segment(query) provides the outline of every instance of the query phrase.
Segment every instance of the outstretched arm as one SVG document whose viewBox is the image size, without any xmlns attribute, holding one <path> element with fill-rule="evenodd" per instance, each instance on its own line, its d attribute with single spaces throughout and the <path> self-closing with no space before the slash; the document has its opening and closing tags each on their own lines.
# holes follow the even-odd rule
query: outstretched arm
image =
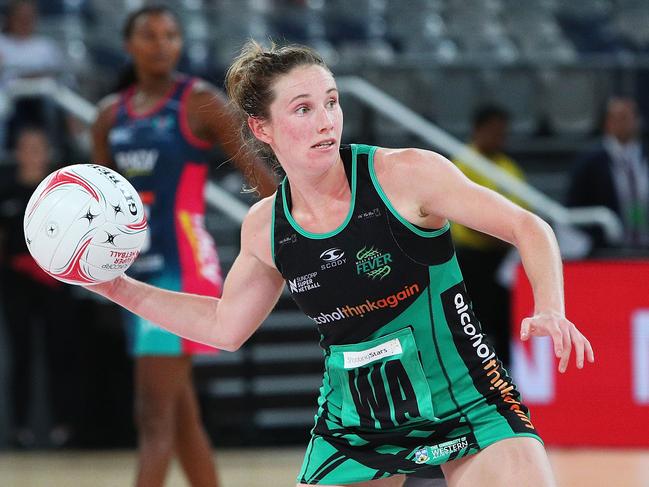
<svg viewBox="0 0 649 487">
<path fill-rule="evenodd" d="M 550 226 L 539 217 L 513 203 L 497 193 L 474 183 L 467 178 L 450 162 L 438 154 L 420 150 L 400 151 L 386 151 L 384 164 L 386 173 L 383 179 L 391 188 L 391 192 L 398 201 L 401 195 L 407 195 L 418 203 L 410 208 L 401 203 L 414 223 L 425 224 L 425 219 L 430 217 L 445 218 L 501 239 L 517 247 L 525 270 L 533 289 L 535 308 L 533 316 L 523 320 L 521 327 L 521 339 L 526 340 L 531 336 L 551 336 L 554 342 L 555 355 L 560 358 L 559 371 L 565 372 L 572 349 L 574 345 L 577 368 L 583 368 L 584 354 L 590 363 L 594 361 L 593 351 L 589 342 L 565 316 L 562 267 L 557 241 Z"/>
<path fill-rule="evenodd" d="M 260 225 L 254 207 L 242 227 L 242 244 L 241 251 L 226 279 L 221 299 L 160 289 L 125 276 L 106 283 L 87 287 L 131 311 L 177 335 L 225 350 L 233 351 L 239 348 L 254 332 L 268 315 L 278 300 L 284 285 L 283 279 L 277 270 L 269 264 L 263 253 L 263 245 L 269 246 L 268 225 Z"/>
</svg>

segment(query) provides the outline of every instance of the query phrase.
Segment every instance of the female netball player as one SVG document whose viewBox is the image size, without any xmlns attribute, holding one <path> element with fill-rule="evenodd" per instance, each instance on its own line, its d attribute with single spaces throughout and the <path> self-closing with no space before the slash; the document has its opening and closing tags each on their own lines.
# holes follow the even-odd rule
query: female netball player
<svg viewBox="0 0 649 487">
<path fill-rule="evenodd" d="M 209 152 L 218 143 L 242 169 L 252 160 L 242 150 L 239 134 L 240 122 L 228 109 L 222 94 L 202 80 L 180 74 L 175 71 L 182 49 L 182 40 L 178 22 L 170 10 L 158 7 L 146 7 L 130 15 L 124 29 L 125 46 L 133 61 L 133 76 L 123 89 L 103 101 L 94 128 L 94 160 L 112 165 L 130 180 L 139 193 L 148 211 L 150 239 L 132 272 L 144 281 L 169 289 L 213 296 L 220 296 L 222 281 L 215 245 L 204 227 L 205 209 L 203 191 L 208 169 Z M 136 359 L 135 372 L 136 423 L 139 433 L 138 486 L 162 486 L 171 457 L 176 453 L 187 476 L 193 486 L 216 486 L 217 479 L 206 434 L 202 428 L 191 376 L 191 358 L 193 354 L 211 351 L 208 347 L 181 338 L 157 327 L 148 320 L 132 315 L 128 317 L 132 351 Z M 259 191 L 266 196 L 276 189 L 269 171 L 257 168 Z"/>
<path fill-rule="evenodd" d="M 577 367 L 595 359 L 589 342 L 565 316 L 561 264 L 554 233 L 544 221 L 495 193 L 471 182 L 446 159 L 432 152 L 415 149 L 390 149 L 360 145 L 340 146 L 343 121 L 335 79 L 318 54 L 308 48 L 293 46 L 265 50 L 251 41 L 229 69 L 227 83 L 229 96 L 246 115 L 251 134 L 274 154 L 288 176 L 274 195 L 254 205 L 242 225 L 241 251 L 226 280 L 222 299 L 165 291 L 124 276 L 91 289 L 179 335 L 226 350 L 237 350 L 251 335 L 274 307 L 286 281 L 297 304 L 320 329 L 325 369 L 314 429 L 298 479 L 299 485 L 326 485 L 399 486 L 405 474 L 441 464 L 449 486 L 550 486 L 555 484 L 545 450 L 515 387 L 482 332 L 466 292 L 449 233 L 449 219 L 516 245 L 534 292 L 535 314 L 522 322 L 521 337 L 551 335 L 561 372 L 565 371 L 574 346 Z"/>
</svg>

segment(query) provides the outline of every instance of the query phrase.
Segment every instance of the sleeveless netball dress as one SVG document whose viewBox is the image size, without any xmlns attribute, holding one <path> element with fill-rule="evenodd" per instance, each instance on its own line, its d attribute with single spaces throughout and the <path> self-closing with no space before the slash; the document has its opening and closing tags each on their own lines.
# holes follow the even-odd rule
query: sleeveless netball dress
<svg viewBox="0 0 649 487">
<path fill-rule="evenodd" d="M 222 288 L 222 277 L 215 245 L 204 224 L 205 214 L 204 189 L 207 176 L 210 144 L 195 137 L 187 126 L 186 99 L 191 91 L 195 79 L 184 77 L 178 80 L 163 100 L 146 113 L 135 114 L 130 105 L 135 88 L 131 87 L 122 93 L 117 109 L 115 124 L 109 133 L 109 142 L 116 167 L 133 185 L 140 195 L 148 213 L 149 237 L 140 255 L 128 272 L 138 279 L 163 288 L 205 295 L 219 296 Z M 178 337 L 135 315 L 128 313 L 131 350 L 134 355 L 182 355 L 211 351 L 209 347 Z"/>
<path fill-rule="evenodd" d="M 454 251 L 448 224 L 437 230 L 425 230 L 411 224 L 397 213 L 381 188 L 374 172 L 373 159 L 376 147 L 353 145 L 340 148 L 352 195 L 349 213 L 339 228 L 321 235 L 304 230 L 292 219 L 290 183 L 285 178 L 275 197 L 272 243 L 274 260 L 297 304 L 319 329 L 326 364 L 315 423 L 298 482 L 308 484 L 345 484 L 387 477 L 396 474 L 422 473 L 450 460 L 474 453 L 499 440 L 519 436 L 539 437 L 514 385 L 495 354 L 471 308 Z"/>
</svg>

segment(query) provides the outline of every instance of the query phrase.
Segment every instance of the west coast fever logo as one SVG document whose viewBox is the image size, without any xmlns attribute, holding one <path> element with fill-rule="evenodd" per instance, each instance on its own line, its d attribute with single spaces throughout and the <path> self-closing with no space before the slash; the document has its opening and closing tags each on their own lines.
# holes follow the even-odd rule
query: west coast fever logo
<svg viewBox="0 0 649 487">
<path fill-rule="evenodd" d="M 398 306 L 400 302 L 408 299 L 420 293 L 420 288 L 418 284 L 413 284 L 404 286 L 403 290 L 374 301 L 368 299 L 363 303 L 355 305 L 348 305 L 341 307 L 337 307 L 334 311 L 327 313 L 321 313 L 316 316 L 308 316 L 317 324 L 325 324 L 353 317 L 363 317 L 365 314 L 385 308 L 394 308 Z"/>
<path fill-rule="evenodd" d="M 331 248 L 324 251 L 320 254 L 320 259 L 325 262 L 321 266 L 321 270 L 325 270 L 331 268 L 344 264 L 347 259 L 343 256 L 345 255 L 344 251 L 339 248 Z"/>
<path fill-rule="evenodd" d="M 356 269 L 358 275 L 365 275 L 372 279 L 384 279 L 391 271 L 391 266 L 389 265 L 392 261 L 390 253 L 384 253 L 373 246 L 369 248 L 364 247 L 356 253 Z"/>
</svg>

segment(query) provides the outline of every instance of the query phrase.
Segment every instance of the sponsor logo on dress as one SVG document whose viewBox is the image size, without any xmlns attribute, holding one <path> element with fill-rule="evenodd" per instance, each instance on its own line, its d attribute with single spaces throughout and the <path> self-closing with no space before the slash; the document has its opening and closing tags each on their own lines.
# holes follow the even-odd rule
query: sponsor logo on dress
<svg viewBox="0 0 649 487">
<path fill-rule="evenodd" d="M 290 292 L 294 294 L 299 293 L 310 291 L 319 288 L 320 284 L 316 281 L 317 272 L 313 272 L 295 278 L 287 280 L 289 287 Z"/>
<path fill-rule="evenodd" d="M 481 359 L 483 364 L 495 357 L 495 353 L 484 340 L 484 333 L 479 333 L 479 329 L 472 321 L 472 315 L 468 312 L 469 307 L 461 293 L 457 293 L 454 298 L 455 307 L 465 334 L 468 336 L 477 355 Z"/>
<path fill-rule="evenodd" d="M 430 457 L 434 460 L 441 458 L 439 457 L 449 456 L 453 453 L 455 453 L 467 448 L 468 448 L 469 444 L 466 437 L 461 437 L 453 440 L 435 445 L 428 448 Z"/>
<path fill-rule="evenodd" d="M 381 216 L 381 211 L 378 207 L 371 210 L 361 212 L 357 215 L 357 219 L 360 220 L 372 219 Z"/>
<path fill-rule="evenodd" d="M 328 313 L 321 313 L 316 316 L 308 316 L 317 324 L 326 324 L 345 319 L 355 317 L 364 317 L 365 314 L 386 308 L 396 308 L 400 302 L 404 301 L 420 293 L 420 288 L 418 284 L 414 283 L 406 286 L 400 291 L 385 297 L 372 301 L 369 299 L 362 303 L 354 305 L 346 305 L 342 307 L 337 307 L 335 310 Z"/>
<path fill-rule="evenodd" d="M 139 149 L 137 150 L 118 152 L 115 153 L 115 161 L 119 172 L 128 178 L 151 174 L 155 169 L 160 152 L 156 149 Z"/>
<path fill-rule="evenodd" d="M 522 406 L 520 402 L 512 393 L 516 386 L 509 379 L 496 357 L 495 352 L 483 340 L 484 336 L 476 325 L 472 321 L 472 315 L 468 311 L 469 307 L 462 293 L 457 293 L 454 297 L 454 301 L 455 307 L 465 334 L 471 342 L 477 356 L 480 358 L 483 365 L 483 369 L 490 384 L 489 390 L 497 390 L 503 401 L 509 405 L 509 409 L 515 413 L 527 429 L 534 429 L 531 421 Z"/>
<path fill-rule="evenodd" d="M 339 266 L 346 263 L 345 252 L 339 248 L 335 247 L 336 248 L 331 248 L 324 251 L 320 254 L 320 259 L 324 262 L 321 266 L 321 270 L 324 270 Z"/>
<path fill-rule="evenodd" d="M 355 351 L 343 352 L 344 366 L 345 369 L 350 369 L 360 367 L 368 364 L 380 359 L 402 354 L 402 347 L 398 338 L 394 338 L 384 343 L 375 346 L 366 350 L 360 351 Z"/>
<path fill-rule="evenodd" d="M 390 253 L 383 252 L 373 246 L 369 248 L 365 246 L 356 253 L 356 269 L 358 275 L 364 275 L 372 279 L 377 279 L 381 280 L 391 273 L 391 269 L 390 263 L 392 262 Z"/>
<path fill-rule="evenodd" d="M 184 236 L 189 244 L 193 255 L 193 260 L 200 275 L 205 279 L 215 285 L 219 286 L 222 280 L 221 273 L 220 264 L 213 239 L 205 228 L 204 215 L 197 213 L 188 212 L 183 210 L 178 212 L 177 218 L 184 232 Z"/>
<path fill-rule="evenodd" d="M 280 245 L 291 244 L 293 244 L 297 242 L 297 234 L 293 233 L 292 235 L 282 238 L 279 242 Z"/>
<path fill-rule="evenodd" d="M 170 131 L 174 129 L 175 124 L 175 120 L 173 116 L 169 115 L 158 116 L 153 118 L 150 122 L 152 126 L 156 131 L 165 133 Z"/>
<path fill-rule="evenodd" d="M 112 144 L 119 144 L 130 143 L 133 137 L 133 132 L 130 128 L 126 127 L 117 127 L 110 130 L 108 138 Z"/>
</svg>

